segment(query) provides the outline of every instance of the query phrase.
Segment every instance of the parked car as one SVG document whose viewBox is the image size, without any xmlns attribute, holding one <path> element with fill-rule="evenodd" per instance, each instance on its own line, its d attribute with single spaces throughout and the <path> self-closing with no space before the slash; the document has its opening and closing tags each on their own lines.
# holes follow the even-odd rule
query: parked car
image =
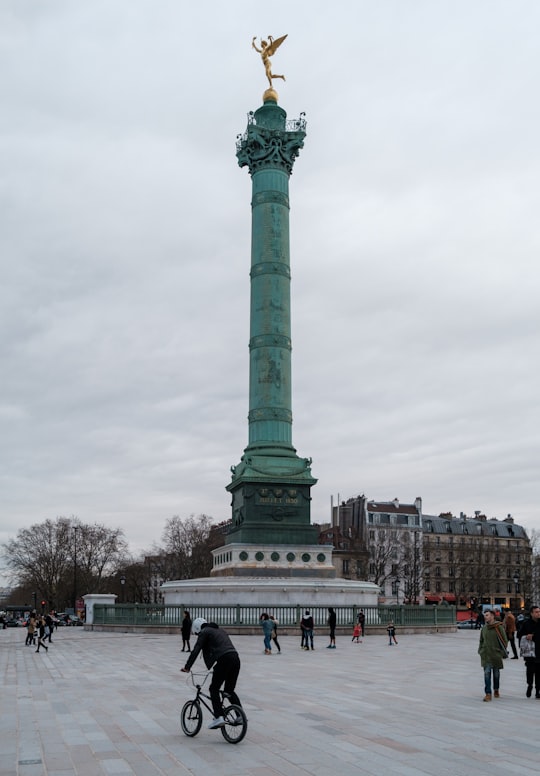
<svg viewBox="0 0 540 776">
<path fill-rule="evenodd" d="M 73 626 L 83 626 L 83 620 L 76 616 L 72 616 L 71 618 L 70 616 L 71 623 L 69 623 Z"/>
<path fill-rule="evenodd" d="M 459 629 L 474 630 L 476 625 L 476 621 L 468 619 L 469 620 L 463 620 L 456 622 L 456 627 Z"/>
<path fill-rule="evenodd" d="M 19 627 L 19 620 L 15 618 L 10 618 L 6 620 L 6 627 Z"/>
</svg>

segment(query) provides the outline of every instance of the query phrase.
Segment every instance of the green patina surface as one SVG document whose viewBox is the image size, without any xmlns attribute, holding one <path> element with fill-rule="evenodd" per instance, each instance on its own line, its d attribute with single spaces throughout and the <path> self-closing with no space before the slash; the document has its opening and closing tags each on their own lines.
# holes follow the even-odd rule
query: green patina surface
<svg viewBox="0 0 540 776">
<path fill-rule="evenodd" d="M 232 494 L 233 525 L 227 541 L 255 543 L 316 543 L 316 531 L 310 524 L 310 488 L 316 481 L 311 474 L 311 459 L 298 457 L 292 441 L 291 336 L 289 217 L 289 178 L 305 137 L 305 120 L 287 121 L 285 111 L 270 99 L 249 118 L 246 133 L 237 141 L 237 156 L 240 167 L 248 166 L 252 181 L 252 214 L 250 334 L 249 441 L 239 464 L 232 468 L 232 482 L 226 487 Z"/>
</svg>

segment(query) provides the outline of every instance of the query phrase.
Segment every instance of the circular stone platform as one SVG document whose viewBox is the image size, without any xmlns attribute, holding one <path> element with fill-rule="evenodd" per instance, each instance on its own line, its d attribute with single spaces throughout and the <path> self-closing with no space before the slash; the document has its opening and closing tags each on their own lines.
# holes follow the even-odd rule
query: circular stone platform
<svg viewBox="0 0 540 776">
<path fill-rule="evenodd" d="M 377 585 L 364 581 L 356 581 L 337 578 L 332 579 L 287 577 L 273 577 L 269 578 L 249 577 L 215 577 L 172 581 L 165 582 L 161 587 L 165 605 L 182 605 L 186 606 L 207 605 L 234 605 L 238 604 L 251 605 L 257 604 L 266 607 L 281 605 L 324 606 L 377 606 L 379 590 Z"/>
</svg>

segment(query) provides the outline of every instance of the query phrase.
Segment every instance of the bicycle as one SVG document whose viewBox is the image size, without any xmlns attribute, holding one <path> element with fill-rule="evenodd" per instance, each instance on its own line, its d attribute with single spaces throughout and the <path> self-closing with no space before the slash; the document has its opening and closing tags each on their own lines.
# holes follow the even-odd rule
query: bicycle
<svg viewBox="0 0 540 776">
<path fill-rule="evenodd" d="M 210 704 L 211 700 L 210 695 L 202 691 L 212 671 L 203 673 L 191 673 L 187 681 L 191 682 L 197 691 L 195 698 L 186 702 L 182 708 L 180 717 L 182 730 L 186 736 L 193 737 L 197 735 L 202 727 L 203 717 L 202 705 L 213 715 L 213 709 Z M 229 695 L 220 689 L 221 700 L 230 704 L 223 707 L 223 716 L 225 723 L 220 729 L 223 736 L 228 743 L 236 744 L 242 741 L 247 731 L 247 717 L 242 707 L 229 702 Z"/>
</svg>

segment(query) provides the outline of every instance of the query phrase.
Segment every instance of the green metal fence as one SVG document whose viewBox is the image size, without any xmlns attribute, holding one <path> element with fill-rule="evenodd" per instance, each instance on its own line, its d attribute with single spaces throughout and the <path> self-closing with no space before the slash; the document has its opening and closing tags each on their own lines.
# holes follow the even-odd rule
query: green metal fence
<svg viewBox="0 0 540 776">
<path fill-rule="evenodd" d="M 96 604 L 93 610 L 94 624 L 154 627 L 172 627 L 181 625 L 184 610 L 188 609 L 192 619 L 200 617 L 223 626 L 252 627 L 259 624 L 260 614 L 265 611 L 273 615 L 281 626 L 299 626 L 304 607 L 297 605 L 280 605 L 265 607 L 249 605 L 214 605 L 206 606 L 142 604 L 122 604 L 110 605 Z M 456 623 L 456 608 L 452 606 L 366 606 L 362 607 L 366 618 L 366 626 L 386 626 L 391 619 L 398 626 L 419 626 L 450 625 Z M 351 626 L 356 622 L 360 607 L 352 606 L 335 606 L 338 627 Z M 328 608 L 324 606 L 315 606 L 309 608 L 317 626 L 325 625 L 328 618 Z"/>
</svg>

